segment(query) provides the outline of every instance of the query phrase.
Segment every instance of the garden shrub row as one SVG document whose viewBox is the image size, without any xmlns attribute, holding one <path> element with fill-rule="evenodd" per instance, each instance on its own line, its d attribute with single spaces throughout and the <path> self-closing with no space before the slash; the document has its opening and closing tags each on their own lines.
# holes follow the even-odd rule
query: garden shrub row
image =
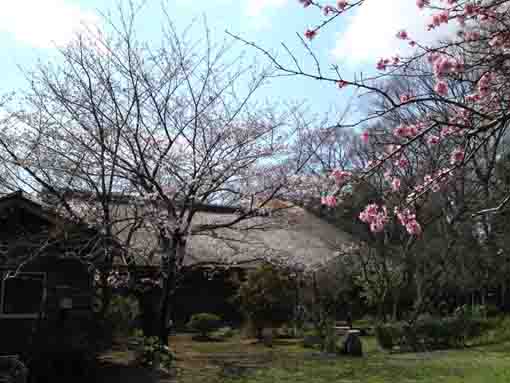
<svg viewBox="0 0 510 383">
<path fill-rule="evenodd" d="M 463 347 L 468 339 L 478 337 L 486 330 L 489 323 L 482 319 L 477 318 L 455 317 L 448 317 L 446 318 L 427 318 L 418 320 L 413 323 L 401 322 L 380 325 L 376 327 L 376 336 L 379 344 L 383 349 L 390 350 L 397 348 L 402 351 L 422 351 L 449 348 Z"/>
</svg>

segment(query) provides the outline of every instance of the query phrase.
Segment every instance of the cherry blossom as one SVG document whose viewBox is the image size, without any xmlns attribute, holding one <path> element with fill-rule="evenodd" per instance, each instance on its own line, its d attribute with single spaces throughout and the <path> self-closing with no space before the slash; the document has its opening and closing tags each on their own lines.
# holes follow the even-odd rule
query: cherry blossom
<svg viewBox="0 0 510 383">
<path fill-rule="evenodd" d="M 454 150 L 451 155 L 450 162 L 452 165 L 456 165 L 461 163 L 464 161 L 465 153 L 463 149 L 462 148 L 458 148 Z"/>
<path fill-rule="evenodd" d="M 308 39 L 311 40 L 316 37 L 317 31 L 312 29 L 308 29 L 304 32 L 304 36 Z"/>
<path fill-rule="evenodd" d="M 437 93 L 442 96 L 446 96 L 448 92 L 448 86 L 446 82 L 441 80 L 437 82 L 434 89 L 436 93 Z"/>
<path fill-rule="evenodd" d="M 395 192 L 399 191 L 401 186 L 401 180 L 398 178 L 394 178 L 391 183 L 392 190 Z"/>
<path fill-rule="evenodd" d="M 389 55 L 376 61 L 375 68 L 378 72 L 373 78 L 355 79 L 348 83 L 340 80 L 336 83 L 340 89 L 349 84 L 375 95 L 381 99 L 380 109 L 367 115 L 367 121 L 377 121 L 393 111 L 402 108 L 408 116 L 395 121 L 404 122 L 389 128 L 393 137 L 366 130 L 361 133 L 361 140 L 365 143 L 371 142 L 368 168 L 359 170 L 368 178 L 375 172 L 384 176 L 384 189 L 382 206 L 398 204 L 395 197 L 402 194 L 403 175 L 414 174 L 413 185 L 405 178 L 405 191 L 411 191 L 403 198 L 406 202 L 403 210 L 397 213 L 398 222 L 405 227 L 407 233 L 414 236 L 421 235 L 422 229 L 414 212 L 408 208 L 415 209 L 432 194 L 443 189 L 450 180 L 461 176 L 460 172 L 452 172 L 456 168 L 470 166 L 470 160 L 477 155 L 479 144 L 506 125 L 510 96 L 507 91 L 508 73 L 504 59 L 510 51 L 510 33 L 508 29 L 508 0 L 436 0 L 415 0 L 418 9 L 429 9 L 431 18 L 427 22 L 429 29 L 444 28 L 448 24 L 454 24 L 455 32 L 446 40 L 437 40 L 427 46 L 424 42 L 412 39 L 407 30 L 394 28 L 396 37 L 415 47 L 412 53 L 404 57 Z M 419 96 L 400 91 L 395 101 L 395 93 L 382 86 L 383 81 L 396 75 L 412 78 L 425 78 L 432 87 L 431 91 L 420 89 Z M 359 218 L 368 224 L 373 232 L 382 231 L 388 218 L 378 205 L 371 204 L 362 211 Z M 422 163 L 416 158 L 415 153 L 428 153 L 435 158 L 429 163 Z M 350 11 L 346 1 L 337 1 L 337 11 Z M 341 178 L 335 185 L 340 186 L 352 180 Z M 352 4 L 363 6 L 363 0 Z M 470 147 L 470 156 L 465 154 Z M 401 145 L 395 152 L 395 145 Z M 316 32 L 324 26 L 319 25 Z"/>
<path fill-rule="evenodd" d="M 432 136 L 427 137 L 427 141 L 429 145 L 437 145 L 440 141 L 440 137 L 439 137 L 435 135 L 430 135 Z"/>
<path fill-rule="evenodd" d="M 343 80 L 339 80 L 338 82 L 337 80 L 337 85 L 339 89 L 341 89 L 348 85 L 349 83 L 347 81 Z"/>
<path fill-rule="evenodd" d="M 429 5 L 430 1 L 428 0 L 416 0 L 416 4 L 418 8 L 422 9 L 427 5 Z"/>
<path fill-rule="evenodd" d="M 342 185 L 352 177 L 352 173 L 348 171 L 344 171 L 340 169 L 335 169 L 331 174 L 331 176 L 335 181 L 338 185 Z"/>
<path fill-rule="evenodd" d="M 414 98 L 413 95 L 409 94 L 403 94 L 400 96 L 400 100 L 403 104 L 404 103 L 408 102 Z"/>
<path fill-rule="evenodd" d="M 335 12 L 336 10 L 337 9 L 332 6 L 328 5 L 327 5 L 323 7 L 323 13 L 325 16 L 329 16 L 329 14 Z"/>
<path fill-rule="evenodd" d="M 409 39 L 408 33 L 404 30 L 402 30 L 397 33 L 397 38 L 402 40 L 406 40 Z"/>
<path fill-rule="evenodd" d="M 343 10 L 348 6 L 348 2 L 345 0 L 338 0 L 337 3 L 337 7 L 339 10 Z"/>
<path fill-rule="evenodd" d="M 326 206 L 332 208 L 336 207 L 338 203 L 337 197 L 333 195 L 328 195 L 330 196 L 323 196 L 321 199 L 321 203 Z"/>
<path fill-rule="evenodd" d="M 370 139 L 370 135 L 368 131 L 366 130 L 362 132 L 361 136 L 361 140 L 366 144 L 368 143 Z"/>
<path fill-rule="evenodd" d="M 395 214 L 402 226 L 404 226 L 410 235 L 419 236 L 422 232 L 421 225 L 417 222 L 415 213 L 413 213 L 408 209 L 401 211 L 397 208 L 395 210 Z"/>
<path fill-rule="evenodd" d="M 299 1 L 303 6 L 305 8 L 310 6 L 311 4 L 312 6 L 312 1 L 310 0 L 299 0 Z"/>
<path fill-rule="evenodd" d="M 369 204 L 359 215 L 359 219 L 363 222 L 369 224 L 370 230 L 374 233 L 378 233 L 384 230 L 384 227 L 388 221 L 388 215 L 386 206 L 381 206 L 381 207 L 376 204 Z"/>
</svg>

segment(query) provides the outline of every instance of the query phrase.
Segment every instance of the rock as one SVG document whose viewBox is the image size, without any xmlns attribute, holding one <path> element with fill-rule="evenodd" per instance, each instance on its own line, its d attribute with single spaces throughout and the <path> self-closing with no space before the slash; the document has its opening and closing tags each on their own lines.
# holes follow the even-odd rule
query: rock
<svg viewBox="0 0 510 383">
<path fill-rule="evenodd" d="M 273 345 L 273 329 L 264 329 L 262 332 L 262 336 L 263 344 L 267 347 L 272 347 Z"/>
<path fill-rule="evenodd" d="M 337 326 L 333 327 L 333 329 L 337 336 L 342 336 L 346 334 L 350 331 L 351 331 L 351 327 L 345 326 Z"/>
<path fill-rule="evenodd" d="M 322 339 L 317 335 L 306 335 L 303 340 L 303 347 L 308 348 L 313 348 L 313 347 L 322 343 Z"/>
<path fill-rule="evenodd" d="M 359 331 L 355 330 L 350 330 L 343 341 L 342 348 L 342 353 L 346 355 L 359 357 L 363 356 L 362 347 L 362 343 L 359 335 Z"/>
<path fill-rule="evenodd" d="M 28 370 L 22 362 L 16 357 L 5 357 L 1 356 L 0 359 L 0 382 L 17 383 L 26 383 L 28 375 Z"/>
</svg>

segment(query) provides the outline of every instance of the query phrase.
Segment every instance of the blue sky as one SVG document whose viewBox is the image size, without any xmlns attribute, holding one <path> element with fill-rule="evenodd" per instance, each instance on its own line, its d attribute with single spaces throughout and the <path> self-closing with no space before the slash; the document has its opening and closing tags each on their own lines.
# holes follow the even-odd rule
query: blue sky
<svg viewBox="0 0 510 383">
<path fill-rule="evenodd" d="M 23 87 L 23 76 L 18 67 L 30 68 L 39 60 L 46 61 L 55 55 L 55 45 L 63 45 L 71 39 L 74 31 L 84 23 L 102 26 L 98 13 L 114 9 L 117 1 L 99 0 L 14 0 L 2 5 L 0 16 L 0 48 L 3 58 L 0 62 L 0 70 L 3 75 L 0 89 L 1 93 Z M 379 57 L 393 54 L 402 48 L 402 43 L 393 37 L 399 29 L 406 28 L 415 37 L 421 39 L 432 39 L 425 32 L 425 15 L 419 13 L 413 0 L 367 0 L 366 5 L 358 11 L 331 26 L 312 42 L 313 49 L 321 59 L 325 71 L 332 64 L 340 65 L 346 78 L 351 78 L 355 72 L 370 72 Z M 296 36 L 296 32 L 300 33 L 324 19 L 321 13 L 314 9 L 303 9 L 296 0 L 168 0 L 167 9 L 178 28 L 184 28 L 194 18 L 206 16 L 214 39 L 224 39 L 226 29 L 279 54 L 284 54 L 279 43 L 284 42 L 295 51 L 299 59 L 312 67 Z M 307 100 L 314 111 L 321 112 L 334 109 L 343 110 L 350 94 L 349 90 L 338 90 L 332 85 L 299 78 L 275 79 L 258 97 L 271 101 L 275 99 L 279 102 Z M 138 30 L 144 39 L 158 38 L 158 22 L 161 16 L 161 0 L 148 0 L 139 19 Z M 197 27 L 195 33 L 202 31 Z M 255 52 L 248 50 L 249 55 Z"/>
</svg>

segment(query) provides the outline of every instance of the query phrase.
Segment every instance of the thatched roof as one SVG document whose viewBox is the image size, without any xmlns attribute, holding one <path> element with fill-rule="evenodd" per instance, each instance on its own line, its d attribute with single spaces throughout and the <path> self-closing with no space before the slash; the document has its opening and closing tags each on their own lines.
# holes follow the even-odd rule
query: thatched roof
<svg viewBox="0 0 510 383">
<path fill-rule="evenodd" d="M 185 265 L 206 265 L 225 264 L 250 267 L 264 261 L 308 267 L 314 267 L 326 263 L 337 255 L 339 250 L 352 242 L 350 236 L 307 210 L 282 201 L 273 201 L 265 206 L 265 214 L 249 218 L 225 228 L 207 229 L 209 227 L 234 221 L 241 213 L 240 208 L 210 205 L 198 205 L 192 221 L 192 235 L 188 238 Z M 157 236 L 153 228 L 145 221 L 146 208 L 123 196 L 112 207 L 112 214 L 116 222 L 113 228 L 113 235 L 121 246 L 127 249 L 121 263 L 142 266 L 155 266 L 160 264 L 161 257 Z M 83 195 L 73 195 L 77 200 L 84 199 Z M 43 202 L 37 200 L 37 204 L 42 204 L 46 210 L 48 206 Z"/>
<path fill-rule="evenodd" d="M 348 234 L 342 232 L 337 228 L 298 206 L 272 204 L 266 209 L 267 215 L 251 217 L 229 227 L 198 231 L 189 237 L 187 245 L 186 265 L 203 265 L 226 264 L 249 267 L 263 261 L 312 267 L 324 264 L 336 256 L 339 250 L 352 241 Z M 129 259 L 139 265 L 159 264 L 158 241 L 152 229 L 141 227 L 133 233 L 130 245 L 131 253 Z M 209 209 L 205 208 L 195 213 L 192 223 L 192 230 L 208 226 L 220 225 L 234 221 L 240 213 L 234 209 L 228 213 L 214 207 Z M 126 230 L 118 235 L 124 238 L 129 231 Z"/>
</svg>

